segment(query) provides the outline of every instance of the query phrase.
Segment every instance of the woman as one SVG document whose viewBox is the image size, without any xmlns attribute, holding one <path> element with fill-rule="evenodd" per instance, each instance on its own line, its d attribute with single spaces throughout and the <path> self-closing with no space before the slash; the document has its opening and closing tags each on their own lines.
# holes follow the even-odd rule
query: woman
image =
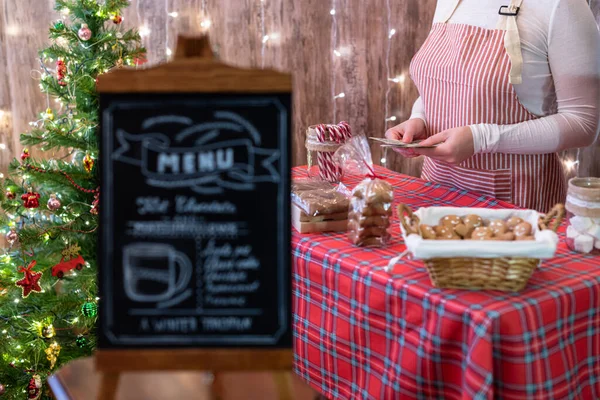
<svg viewBox="0 0 600 400">
<path fill-rule="evenodd" d="M 556 203 L 565 201 L 566 187 L 561 163 L 556 153 L 566 149 L 584 147 L 593 143 L 597 135 L 600 112 L 600 34 L 586 0 L 439 0 L 430 35 L 411 63 L 411 75 L 420 93 L 410 119 L 386 132 L 386 137 L 410 142 L 425 139 L 423 146 L 438 145 L 434 148 L 416 148 L 411 156 L 425 155 L 422 178 L 489 195 L 525 208 L 547 211 Z"/>
</svg>

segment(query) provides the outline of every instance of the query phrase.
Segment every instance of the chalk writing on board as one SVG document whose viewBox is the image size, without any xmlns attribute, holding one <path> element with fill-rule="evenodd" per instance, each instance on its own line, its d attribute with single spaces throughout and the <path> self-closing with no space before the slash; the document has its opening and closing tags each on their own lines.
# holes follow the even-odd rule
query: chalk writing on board
<svg viewBox="0 0 600 400">
<path fill-rule="evenodd" d="M 207 138 L 218 138 L 220 129 L 238 132 L 247 131 L 251 137 L 260 137 L 250 122 L 235 113 L 218 111 L 214 115 L 215 119 L 221 118 L 221 120 L 187 127 L 172 139 L 167 135 L 159 132 L 139 134 L 132 134 L 118 128 L 115 135 L 121 147 L 113 153 L 113 160 L 139 166 L 149 185 L 164 188 L 190 188 L 199 193 L 213 193 L 222 192 L 225 188 L 243 191 L 253 190 L 256 182 L 280 182 L 280 176 L 273 164 L 279 160 L 280 154 L 279 150 L 263 149 L 255 146 L 252 140 L 248 139 L 229 140 L 206 144 Z M 161 119 L 153 116 L 151 124 L 146 120 L 141 124 L 145 127 L 150 127 L 159 122 L 177 120 L 174 115 Z M 181 145 L 182 141 L 188 140 L 191 135 L 199 136 L 195 146 Z"/>
<path fill-rule="evenodd" d="M 235 214 L 238 208 L 230 202 L 199 202 L 196 197 L 184 196 L 176 196 L 174 202 L 175 212 L 179 214 Z M 172 211 L 171 209 L 172 203 L 170 200 L 154 196 L 152 197 L 137 197 L 136 200 L 139 215 L 154 214 L 166 214 Z"/>
<path fill-rule="evenodd" d="M 201 225 L 190 225 L 195 221 L 189 220 L 187 221 L 131 221 L 128 223 L 129 227 L 128 233 L 137 237 L 145 237 L 152 236 L 164 238 L 173 237 L 173 238 L 190 237 L 206 237 L 225 236 L 233 238 L 238 236 L 244 223 L 232 222 L 207 222 Z"/>
</svg>

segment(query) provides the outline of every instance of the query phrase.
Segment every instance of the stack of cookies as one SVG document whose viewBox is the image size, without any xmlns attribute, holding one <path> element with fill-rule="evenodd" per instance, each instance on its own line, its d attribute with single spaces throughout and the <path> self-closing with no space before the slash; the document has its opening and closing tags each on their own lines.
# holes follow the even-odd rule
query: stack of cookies
<svg viewBox="0 0 600 400">
<path fill-rule="evenodd" d="M 390 184 L 380 179 L 366 179 L 354 188 L 350 204 L 350 210 L 348 218 L 348 222 L 349 238 L 352 243 L 358 246 L 371 247 L 378 247 L 386 244 L 390 237 L 389 230 L 392 213 L 393 191 Z"/>
<path fill-rule="evenodd" d="M 315 181 L 297 181 L 292 184 L 292 223 L 297 232 L 304 233 L 329 232 L 344 231 L 347 229 L 349 200 L 346 194 L 341 191 L 338 187 L 333 186 L 327 182 Z"/>
</svg>

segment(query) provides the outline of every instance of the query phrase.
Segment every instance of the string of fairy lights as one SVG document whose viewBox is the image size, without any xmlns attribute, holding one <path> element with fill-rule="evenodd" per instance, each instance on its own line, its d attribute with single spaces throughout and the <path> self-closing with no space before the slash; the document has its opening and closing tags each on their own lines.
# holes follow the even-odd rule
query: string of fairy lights
<svg viewBox="0 0 600 400">
<path fill-rule="evenodd" d="M 345 92 L 337 92 L 336 58 L 342 57 L 345 53 L 344 49 L 338 48 L 338 29 L 337 6 L 337 0 L 331 0 L 331 6 L 330 13 L 332 21 L 331 22 L 331 48 L 333 49 L 331 61 L 332 68 L 331 69 L 331 91 L 333 98 L 332 112 L 333 116 L 331 123 L 336 125 L 337 121 L 337 100 L 345 98 Z"/>
<path fill-rule="evenodd" d="M 265 15 L 265 0 L 259 0 L 260 12 L 260 31 L 262 39 L 261 42 L 261 68 L 265 68 L 265 55 L 266 51 L 267 43 L 270 38 L 270 36 L 266 34 Z"/>
<path fill-rule="evenodd" d="M 394 115 L 390 116 L 390 97 L 392 90 L 392 86 L 389 81 L 397 84 L 402 82 L 404 83 L 403 77 L 399 76 L 395 78 L 390 78 L 391 74 L 390 60 L 392 44 L 392 40 L 396 34 L 395 28 L 392 28 L 391 17 L 391 7 L 390 0 L 386 0 L 387 18 L 387 30 L 386 63 L 386 76 L 388 77 L 387 88 L 385 96 L 385 117 L 384 126 L 387 130 L 388 122 L 395 122 L 398 118 Z M 387 167 L 387 162 L 388 158 L 387 156 L 388 148 L 386 147 L 380 161 L 382 166 Z"/>
</svg>

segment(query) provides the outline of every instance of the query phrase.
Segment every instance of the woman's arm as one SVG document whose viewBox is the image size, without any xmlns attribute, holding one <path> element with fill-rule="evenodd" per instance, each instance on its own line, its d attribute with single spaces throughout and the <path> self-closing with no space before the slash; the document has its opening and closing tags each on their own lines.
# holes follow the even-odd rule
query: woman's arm
<svg viewBox="0 0 600 400">
<path fill-rule="evenodd" d="M 525 122 L 512 125 L 478 124 L 470 126 L 473 133 L 474 149 L 476 153 L 492 153 L 541 154 L 557 152 L 571 148 L 585 147 L 593 143 L 597 136 L 600 116 L 600 36 L 597 25 L 589 8 L 584 0 L 559 0 L 557 4 L 550 22 L 548 38 L 548 56 L 556 91 L 558 110 L 556 114 Z"/>
<path fill-rule="evenodd" d="M 411 114 L 410 119 L 413 119 L 418 118 L 422 120 L 426 123 L 426 119 L 423 102 L 422 103 L 422 98 L 419 96 L 416 100 L 413 106 Z"/>
</svg>

